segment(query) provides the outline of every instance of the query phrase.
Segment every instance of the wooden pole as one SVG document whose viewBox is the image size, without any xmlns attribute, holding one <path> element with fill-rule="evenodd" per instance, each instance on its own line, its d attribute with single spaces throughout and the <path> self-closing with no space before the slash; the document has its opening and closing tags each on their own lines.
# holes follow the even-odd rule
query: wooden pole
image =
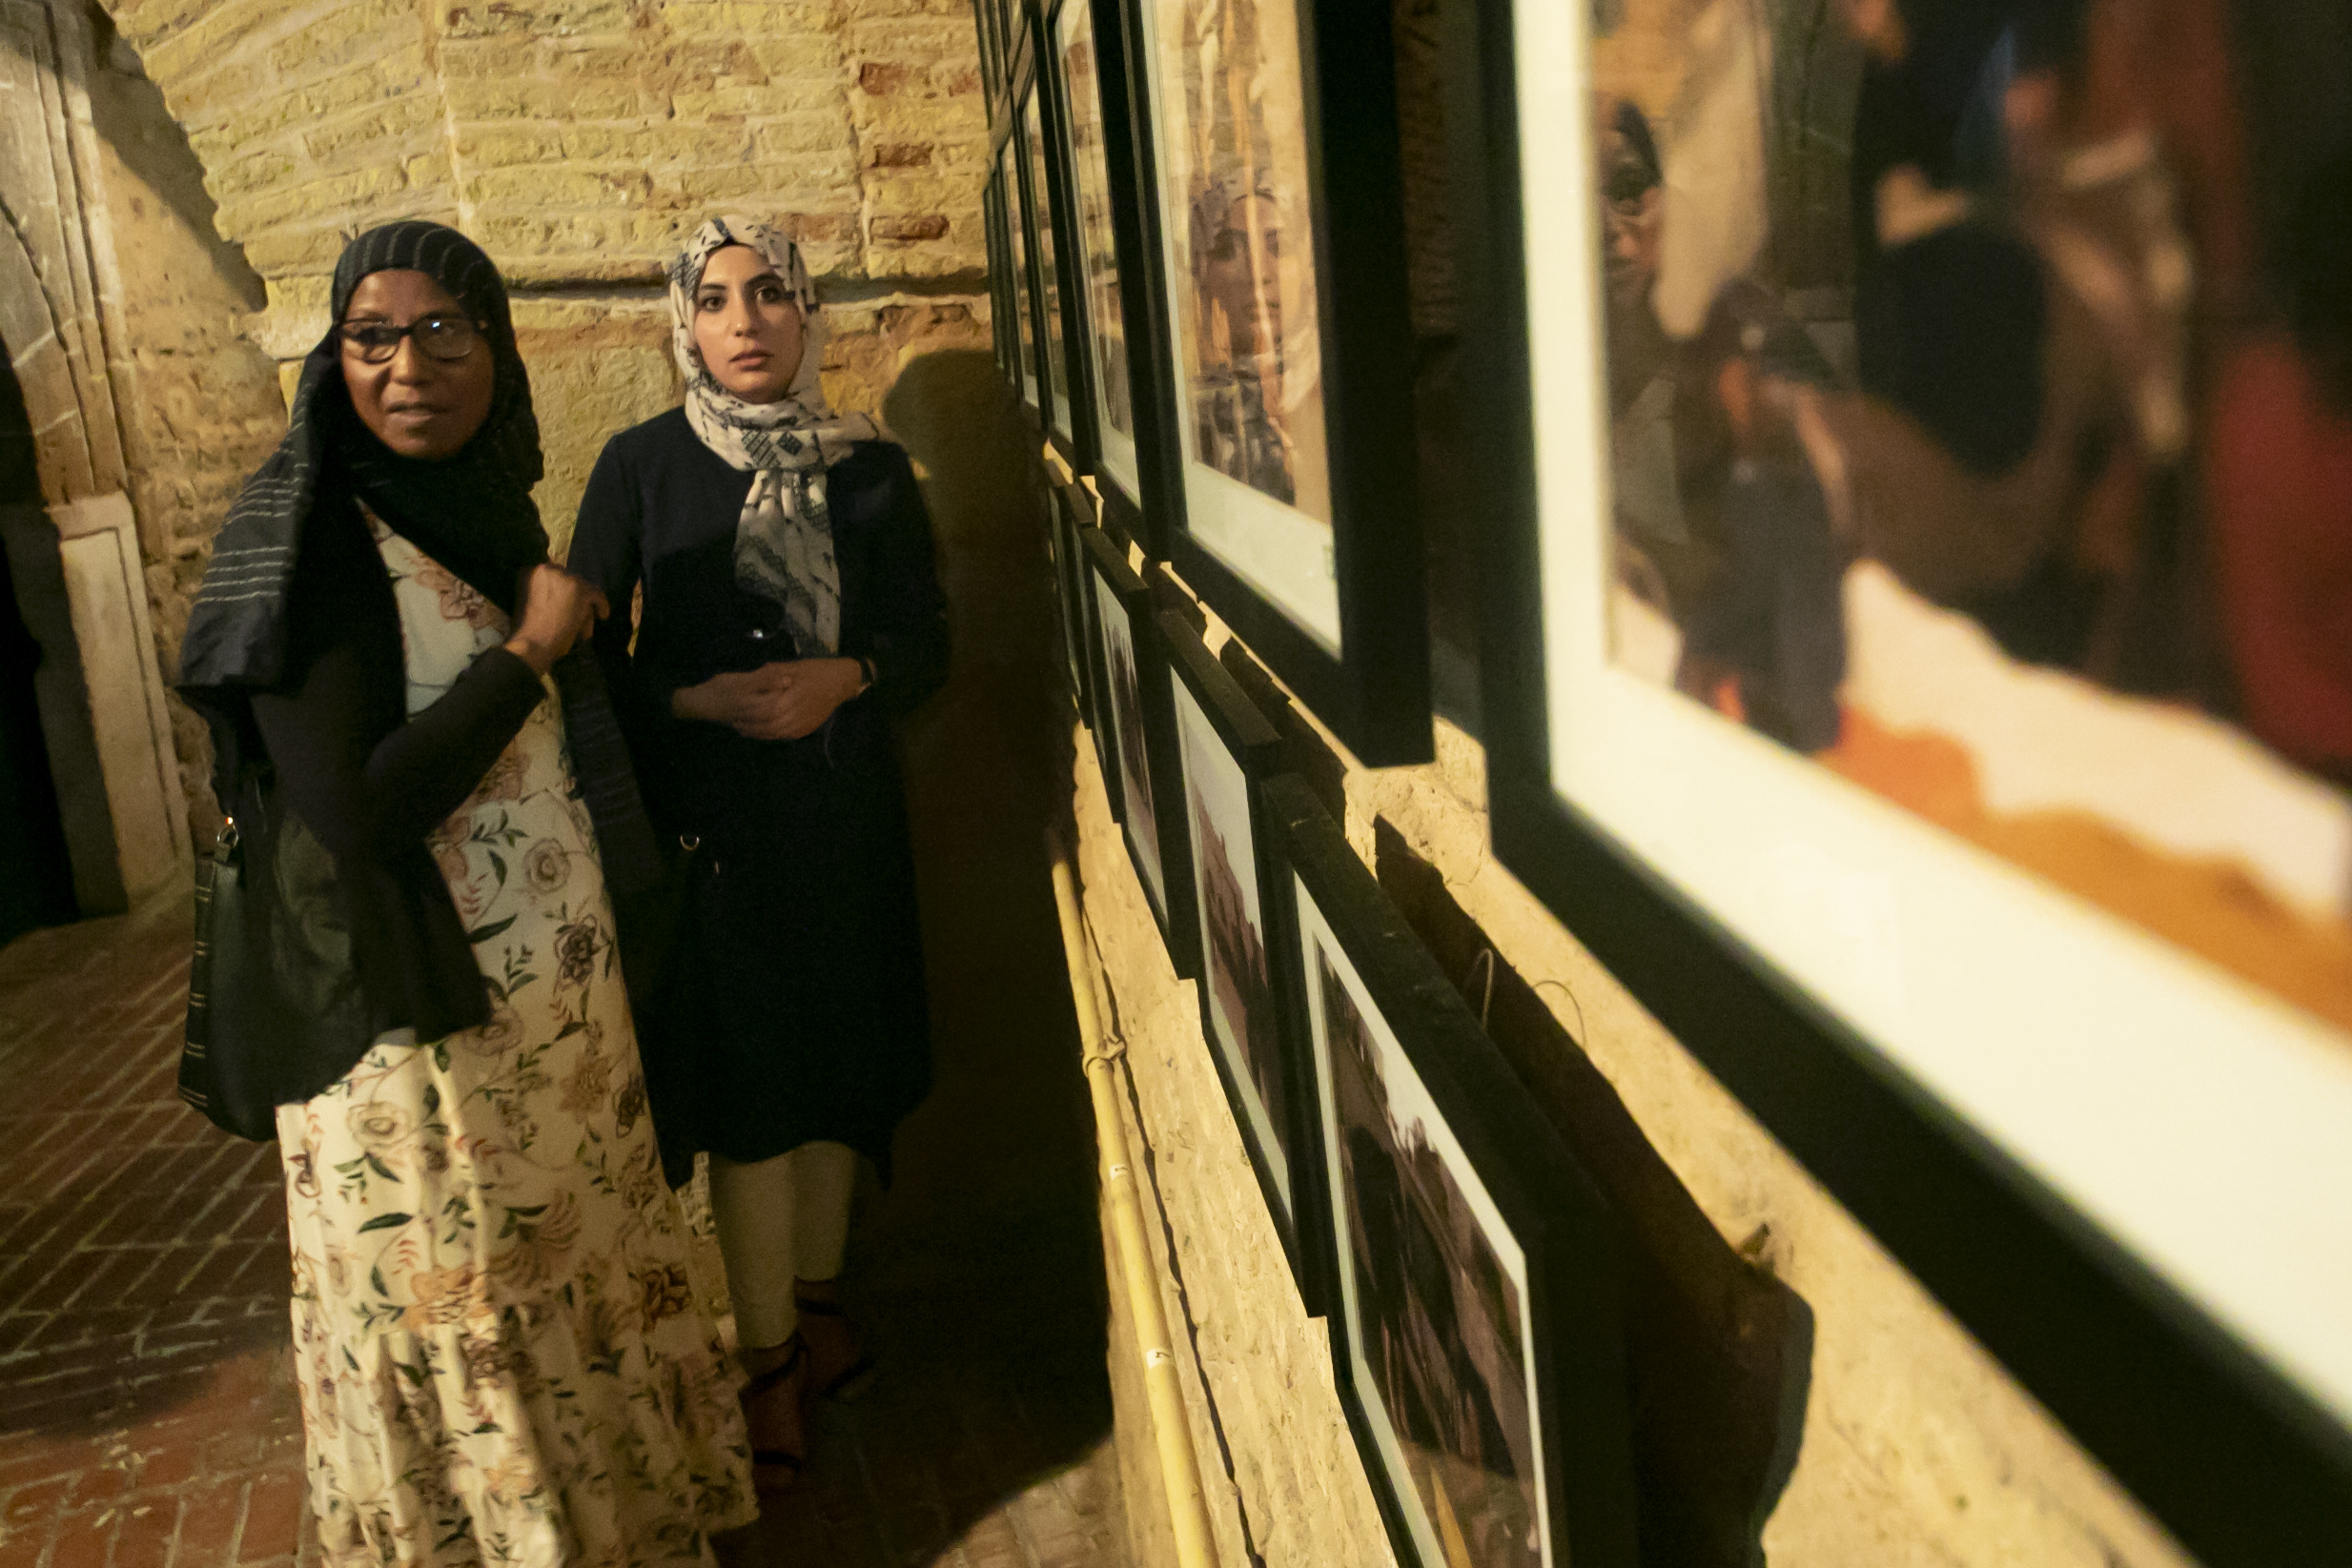
<svg viewBox="0 0 2352 1568">
<path fill-rule="evenodd" d="M 1102 1163 L 1102 1181 L 1141 1359 L 1151 1422 L 1159 1458 L 1179 1568 L 1217 1568 L 1218 1561 L 1159 1283 L 1148 1243 L 1138 1185 L 1130 1160 L 1116 1091 L 1115 1062 L 1124 1046 L 1104 1047 L 1101 1017 L 1068 850 L 1050 829 L 1047 838 L 1065 954 L 1081 1039 L 1084 1069 L 1092 1094 Z"/>
</svg>

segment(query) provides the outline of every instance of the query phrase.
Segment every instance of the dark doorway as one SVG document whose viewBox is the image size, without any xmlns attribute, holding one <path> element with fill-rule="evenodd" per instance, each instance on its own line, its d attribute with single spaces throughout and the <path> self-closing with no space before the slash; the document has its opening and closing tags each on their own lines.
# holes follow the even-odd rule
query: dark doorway
<svg viewBox="0 0 2352 1568">
<path fill-rule="evenodd" d="M 0 944 L 34 926 L 65 922 L 75 915 L 71 866 L 35 698 L 34 676 L 43 655 L 23 622 L 5 550 L 0 552 Z M 33 437 L 22 392 L 5 355 L 0 353 L 0 508 L 41 506 Z"/>
</svg>

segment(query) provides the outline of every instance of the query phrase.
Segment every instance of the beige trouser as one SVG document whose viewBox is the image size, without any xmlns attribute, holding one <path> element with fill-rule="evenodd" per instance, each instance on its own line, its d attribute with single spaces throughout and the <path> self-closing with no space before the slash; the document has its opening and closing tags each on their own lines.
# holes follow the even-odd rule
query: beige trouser
<svg viewBox="0 0 2352 1568">
<path fill-rule="evenodd" d="M 832 1280 L 842 1268 L 857 1159 L 854 1151 L 838 1143 L 815 1142 L 764 1161 L 742 1165 L 715 1154 L 708 1161 L 711 1200 L 718 1239 L 726 1270 L 740 1345 L 747 1350 L 781 1345 L 798 1329 L 799 1312 L 794 1293 L 795 1276 L 814 1283 Z"/>
</svg>

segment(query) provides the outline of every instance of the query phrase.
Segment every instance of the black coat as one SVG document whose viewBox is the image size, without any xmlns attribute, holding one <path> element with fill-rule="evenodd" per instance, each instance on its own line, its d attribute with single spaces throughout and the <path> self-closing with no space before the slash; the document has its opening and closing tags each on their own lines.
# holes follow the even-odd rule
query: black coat
<svg viewBox="0 0 2352 1568">
<path fill-rule="evenodd" d="M 929 515 L 906 453 L 889 442 L 862 443 L 825 478 L 841 580 L 840 655 L 870 660 L 876 682 L 813 735 L 792 742 L 749 741 L 726 726 L 671 717 L 670 694 L 713 676 L 795 657 L 780 606 L 735 584 L 733 537 L 753 476 L 727 465 L 694 436 L 680 409 L 615 436 L 601 455 L 583 499 L 568 567 L 601 587 L 617 609 L 596 639 L 655 821 L 664 833 L 700 842 L 675 985 L 639 1024 L 668 1162 L 699 1147 L 749 1162 L 819 1139 L 846 1143 L 887 1166 L 891 1132 L 930 1087 L 929 1029 L 912 865 L 892 722 L 944 683 L 948 655 L 946 608 L 935 572 Z M 632 651 L 629 605 L 641 584 L 644 596 Z"/>
</svg>

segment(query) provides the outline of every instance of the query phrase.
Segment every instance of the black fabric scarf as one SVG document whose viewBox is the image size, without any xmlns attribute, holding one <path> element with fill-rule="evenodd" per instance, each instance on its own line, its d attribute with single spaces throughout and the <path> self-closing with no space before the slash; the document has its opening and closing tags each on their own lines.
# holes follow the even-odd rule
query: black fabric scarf
<svg viewBox="0 0 2352 1568">
<path fill-rule="evenodd" d="M 482 429 L 451 459 L 431 461 L 395 455 L 364 428 L 342 379 L 340 335 L 334 324 L 306 357 L 282 443 L 241 490 L 218 537 L 183 642 L 178 689 L 214 722 L 215 736 L 250 734 L 244 711 L 250 692 L 273 688 L 285 678 L 289 587 L 307 528 L 331 524 L 355 500 L 512 616 L 521 572 L 547 560 L 548 541 L 529 491 L 545 470 L 525 369 L 518 352 L 505 288 L 488 255 L 458 231 L 429 222 L 406 221 L 373 229 L 347 247 L 333 276 L 331 319 L 339 324 L 360 281 L 377 271 L 416 270 L 432 277 L 485 327 L 496 374 L 492 406 Z M 608 890 L 618 900 L 660 884 L 664 868 L 602 676 L 584 641 L 554 668 L 576 774 L 592 817 Z M 350 897 L 378 879 L 344 876 Z"/>
</svg>

